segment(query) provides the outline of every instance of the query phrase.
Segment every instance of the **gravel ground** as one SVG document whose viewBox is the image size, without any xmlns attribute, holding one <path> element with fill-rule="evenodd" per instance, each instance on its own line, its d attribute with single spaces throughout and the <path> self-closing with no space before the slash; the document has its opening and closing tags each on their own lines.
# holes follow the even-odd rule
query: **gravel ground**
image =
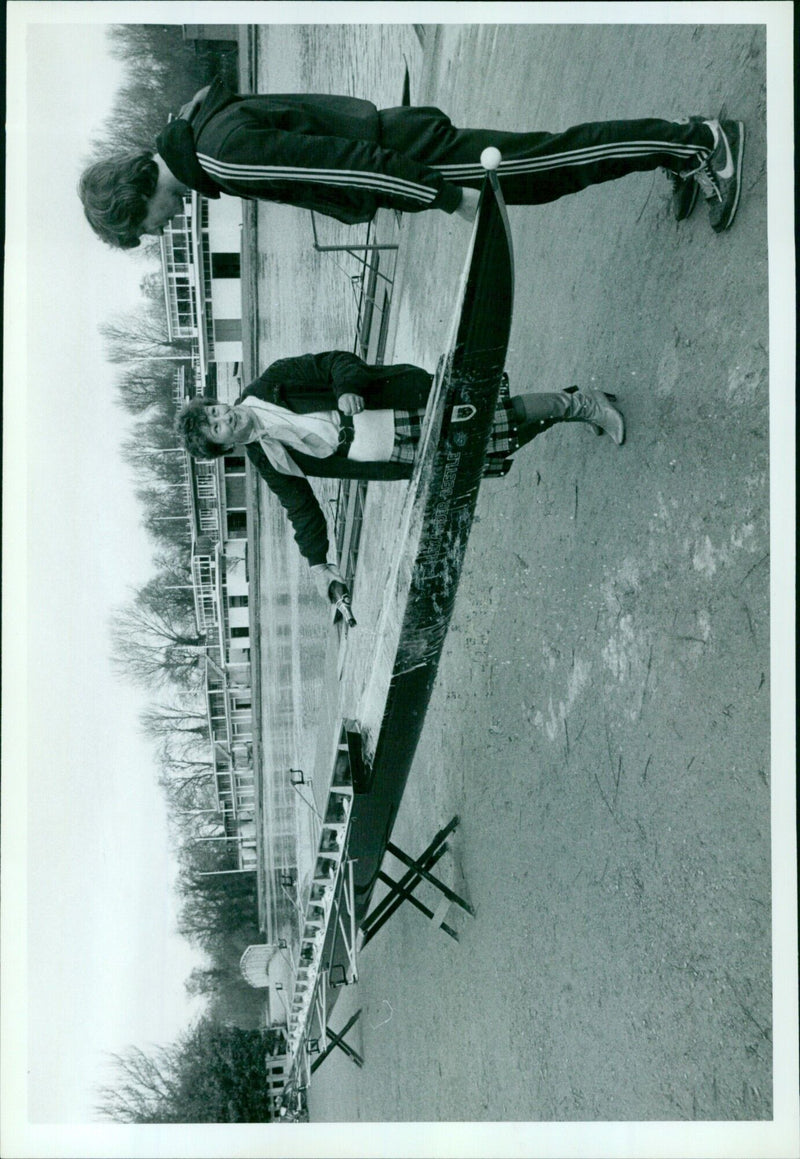
<svg viewBox="0 0 800 1159">
<path fill-rule="evenodd" d="M 557 388 L 577 381 L 616 391 L 628 422 L 628 442 L 620 450 L 578 426 L 557 428 L 520 453 L 508 479 L 484 484 L 439 677 L 394 837 L 414 855 L 454 813 L 462 820 L 443 870 L 477 908 L 476 918 L 458 915 L 459 945 L 432 929 L 416 911 L 400 912 L 363 953 L 359 985 L 340 999 L 333 1026 L 363 1007 L 356 1042 L 368 1061 L 362 1071 L 340 1054 L 320 1069 L 310 1093 L 311 1120 L 441 1121 L 762 1120 L 772 1117 L 769 657 L 768 373 L 764 36 L 754 27 L 451 27 L 427 32 L 423 75 L 412 79 L 412 99 L 445 107 L 456 123 L 558 128 L 583 120 L 727 110 L 747 123 L 748 139 L 741 210 L 730 234 L 713 235 L 701 204 L 687 223 L 673 222 L 664 175 L 636 175 L 539 209 L 512 209 L 518 292 L 508 364 L 513 390 Z M 464 224 L 429 213 L 406 223 L 404 276 L 396 310 L 394 357 L 434 366 L 449 319 L 465 243 Z M 391 489 L 372 487 L 366 534 L 388 551 L 398 499 Z"/>
</svg>

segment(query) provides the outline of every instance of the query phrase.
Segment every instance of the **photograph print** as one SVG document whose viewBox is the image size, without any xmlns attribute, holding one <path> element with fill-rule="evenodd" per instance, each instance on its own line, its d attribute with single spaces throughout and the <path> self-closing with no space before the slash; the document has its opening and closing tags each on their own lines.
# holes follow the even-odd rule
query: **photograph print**
<svg viewBox="0 0 800 1159">
<path fill-rule="evenodd" d="M 793 701 L 794 295 L 792 268 L 791 6 L 781 3 L 629 7 L 539 4 L 456 5 L 13 3 L 9 11 L 6 345 L 6 771 L 4 910 L 4 1154 L 659 1155 L 792 1156 L 798 1143 Z"/>
</svg>

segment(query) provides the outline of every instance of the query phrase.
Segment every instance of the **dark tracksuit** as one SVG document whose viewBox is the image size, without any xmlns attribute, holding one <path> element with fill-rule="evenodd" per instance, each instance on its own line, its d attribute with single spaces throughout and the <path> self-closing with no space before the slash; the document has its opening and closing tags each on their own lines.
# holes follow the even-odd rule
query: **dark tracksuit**
<svg viewBox="0 0 800 1159">
<path fill-rule="evenodd" d="M 352 353 L 334 351 L 283 359 L 275 362 L 245 389 L 237 402 L 244 402 L 251 396 L 286 407 L 296 413 L 309 413 L 336 409 L 339 397 L 346 392 L 362 395 L 366 409 L 412 409 L 425 407 L 433 377 L 423 369 L 411 365 L 371 366 Z M 255 442 L 246 445 L 247 455 L 284 508 L 293 527 L 295 539 L 302 554 L 311 566 L 327 562 L 328 537 L 325 517 L 307 479 L 282 473 L 273 467 L 259 443 Z M 413 467 L 407 463 L 353 461 L 339 454 L 321 459 L 287 448 L 288 453 L 308 476 L 316 477 L 388 480 L 409 479 Z"/>
<path fill-rule="evenodd" d="M 274 200 L 317 211 L 348 223 L 370 221 L 379 206 L 413 213 L 435 207 L 451 213 L 460 205 L 459 186 L 479 187 L 484 175 L 479 155 L 489 145 L 499 148 L 503 158 L 499 169 L 504 197 L 509 204 L 538 204 L 635 171 L 664 167 L 676 171 L 699 165 L 713 149 L 713 136 L 707 125 L 650 119 L 582 124 L 557 134 L 455 128 L 444 113 L 433 107 L 399 107 L 380 111 L 370 102 L 343 96 L 287 95 L 233 96 L 217 80 L 188 119 L 173 119 L 156 139 L 157 151 L 177 178 L 210 198 L 223 192 L 244 198 Z"/>
</svg>

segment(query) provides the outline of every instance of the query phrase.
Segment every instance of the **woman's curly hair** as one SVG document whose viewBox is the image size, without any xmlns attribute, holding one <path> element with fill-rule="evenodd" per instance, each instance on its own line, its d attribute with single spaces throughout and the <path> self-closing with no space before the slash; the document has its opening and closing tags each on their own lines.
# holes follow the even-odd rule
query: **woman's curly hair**
<svg viewBox="0 0 800 1159">
<path fill-rule="evenodd" d="M 218 398 L 196 397 L 188 402 L 176 416 L 176 429 L 187 451 L 192 457 L 204 459 L 220 457 L 227 453 L 230 449 L 208 439 L 208 421 L 205 414 L 207 408 L 218 404 Z"/>
<path fill-rule="evenodd" d="M 138 246 L 150 199 L 155 193 L 159 175 L 158 167 L 151 152 L 120 154 L 93 164 L 86 169 L 80 178 L 78 190 L 87 220 L 100 239 L 115 248 L 128 249 Z"/>
</svg>

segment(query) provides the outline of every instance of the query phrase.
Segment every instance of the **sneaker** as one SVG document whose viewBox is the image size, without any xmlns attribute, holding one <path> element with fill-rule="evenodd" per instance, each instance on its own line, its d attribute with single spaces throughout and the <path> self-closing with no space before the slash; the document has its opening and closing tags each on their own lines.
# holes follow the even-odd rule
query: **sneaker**
<svg viewBox="0 0 800 1159">
<path fill-rule="evenodd" d="M 694 208 L 697 198 L 699 187 L 694 179 L 694 173 L 691 169 L 683 172 L 677 172 L 665 169 L 664 171 L 670 183 L 672 192 L 672 207 L 674 219 L 679 222 L 689 217 Z M 698 126 L 706 123 L 706 119 L 700 116 L 693 115 L 684 119 L 682 123 Z"/>
<path fill-rule="evenodd" d="M 699 187 L 692 174 L 685 174 L 664 170 L 672 188 L 671 200 L 674 219 L 678 222 L 682 221 L 689 217 L 696 203 Z"/>
<path fill-rule="evenodd" d="M 707 202 L 712 229 L 718 233 L 730 228 L 738 207 L 741 189 L 741 176 L 745 130 L 742 122 L 724 120 L 708 122 L 716 131 L 718 138 L 714 151 L 694 173 L 694 179 L 702 190 Z"/>
</svg>

